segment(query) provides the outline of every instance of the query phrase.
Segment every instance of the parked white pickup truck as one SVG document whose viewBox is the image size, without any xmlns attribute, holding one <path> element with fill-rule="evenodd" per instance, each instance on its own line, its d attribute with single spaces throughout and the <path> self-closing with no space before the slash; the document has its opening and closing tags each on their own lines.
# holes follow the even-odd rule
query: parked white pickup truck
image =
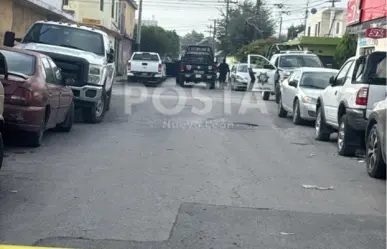
<svg viewBox="0 0 387 249">
<path fill-rule="evenodd" d="M 129 82 L 141 82 L 145 84 L 159 84 L 165 79 L 166 75 L 166 69 L 165 65 L 162 61 L 158 53 L 150 52 L 135 52 L 132 56 L 128 63 L 127 77 Z"/>
</svg>

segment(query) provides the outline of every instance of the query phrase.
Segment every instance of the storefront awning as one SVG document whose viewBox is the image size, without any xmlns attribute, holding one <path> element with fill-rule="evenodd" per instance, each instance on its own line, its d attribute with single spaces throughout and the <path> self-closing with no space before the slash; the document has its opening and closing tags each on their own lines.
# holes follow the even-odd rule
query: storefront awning
<svg viewBox="0 0 387 249">
<path fill-rule="evenodd" d="M 371 28 L 381 27 L 385 27 L 387 24 L 387 18 L 385 17 L 381 18 L 380 18 L 362 23 L 347 27 L 347 31 L 352 34 L 355 34 L 364 33 L 366 29 Z"/>
</svg>

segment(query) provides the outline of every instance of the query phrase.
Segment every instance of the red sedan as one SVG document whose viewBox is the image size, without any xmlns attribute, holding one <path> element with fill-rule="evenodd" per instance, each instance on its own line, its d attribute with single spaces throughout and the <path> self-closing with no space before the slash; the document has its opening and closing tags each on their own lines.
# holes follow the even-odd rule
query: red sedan
<svg viewBox="0 0 387 249">
<path fill-rule="evenodd" d="M 15 130 L 28 132 L 27 143 L 33 147 L 37 147 L 41 145 L 44 132 L 49 129 L 56 128 L 62 131 L 69 132 L 72 127 L 74 116 L 73 94 L 71 88 L 67 87 L 62 79 L 60 70 L 49 56 L 33 52 L 14 48 L 2 47 L 0 51 L 6 58 L 8 73 L 1 81 L 4 87 L 5 96 L 4 115 L 6 126 L 6 131 Z"/>
</svg>

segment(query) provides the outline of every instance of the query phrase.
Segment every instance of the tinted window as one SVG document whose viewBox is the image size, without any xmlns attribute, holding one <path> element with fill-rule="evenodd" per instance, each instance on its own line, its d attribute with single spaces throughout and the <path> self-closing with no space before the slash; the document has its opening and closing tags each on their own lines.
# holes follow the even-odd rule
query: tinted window
<svg viewBox="0 0 387 249">
<path fill-rule="evenodd" d="M 4 50 L 0 50 L 0 51 L 5 57 L 7 61 L 8 67 L 8 71 L 19 73 L 31 76 L 35 73 L 36 58 L 34 56 L 22 53 L 11 51 Z"/>
<path fill-rule="evenodd" d="M 336 77 L 336 85 L 343 85 L 347 76 L 349 70 L 353 62 L 353 60 L 349 60 L 351 61 L 345 62 L 347 63 L 343 65 Z"/>
<path fill-rule="evenodd" d="M 302 87 L 320 89 L 325 89 L 328 85 L 329 87 L 329 79 L 331 76 L 335 76 L 337 74 L 334 72 L 305 72 L 307 73 L 303 73 L 299 86 Z"/>
<path fill-rule="evenodd" d="M 323 67 L 323 66 L 320 60 L 317 56 L 305 55 L 287 55 L 285 56 L 281 56 L 279 62 L 279 67 L 288 68 L 308 67 Z"/>
<path fill-rule="evenodd" d="M 73 48 L 85 51 L 92 52 L 99 55 L 104 55 L 105 51 L 103 39 L 102 35 L 96 32 L 91 31 L 67 26 L 59 25 L 38 23 L 33 26 L 23 39 L 23 43 L 32 42 L 41 43 Z"/>
<path fill-rule="evenodd" d="M 184 58 L 184 61 L 199 64 L 211 64 L 211 58 L 209 56 L 202 54 L 186 54 Z"/>
<path fill-rule="evenodd" d="M 48 60 L 52 69 L 54 77 L 55 77 L 57 83 L 60 83 L 62 79 L 61 71 L 60 70 L 54 62 L 55 61 L 53 61 L 49 58 Z"/>
<path fill-rule="evenodd" d="M 248 72 L 248 66 L 246 65 L 239 65 L 238 70 L 238 72 Z"/>
<path fill-rule="evenodd" d="M 148 61 L 159 61 L 159 59 L 158 55 L 154 54 L 146 53 L 135 53 L 133 56 L 132 60 L 139 60 L 143 61 L 141 60 Z"/>
<path fill-rule="evenodd" d="M 47 59 L 46 58 L 42 58 L 42 63 L 45 71 L 46 77 L 46 82 L 49 83 L 56 83 L 56 82 L 53 71 Z"/>
</svg>

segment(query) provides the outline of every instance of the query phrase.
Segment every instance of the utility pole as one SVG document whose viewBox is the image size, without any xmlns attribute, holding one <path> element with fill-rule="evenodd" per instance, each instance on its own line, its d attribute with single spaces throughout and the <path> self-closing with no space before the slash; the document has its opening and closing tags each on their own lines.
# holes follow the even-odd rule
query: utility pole
<svg viewBox="0 0 387 249">
<path fill-rule="evenodd" d="M 139 12 L 137 26 L 137 34 L 136 41 L 137 47 L 137 51 L 140 51 L 141 47 L 141 34 L 142 18 L 142 6 L 143 0 L 139 0 Z"/>
<path fill-rule="evenodd" d="M 261 18 L 259 14 L 260 10 L 260 6 L 261 4 L 260 0 L 256 0 L 256 6 L 255 11 L 256 9 L 255 16 L 255 20 L 257 25 L 259 25 L 259 21 L 258 23 L 259 18 Z M 253 29 L 253 39 L 256 40 L 257 38 L 257 30 L 255 29 Z M 261 38 L 263 38 L 262 36 Z"/>
<path fill-rule="evenodd" d="M 230 4 L 230 3 L 235 4 L 239 2 L 233 2 L 230 0 L 225 0 L 226 4 L 226 20 L 225 27 L 226 25 L 225 30 L 225 36 L 227 48 L 227 50 L 229 50 L 229 39 L 228 35 L 229 21 Z M 227 54 L 229 51 L 226 51 Z"/>
<path fill-rule="evenodd" d="M 307 20 L 309 12 L 309 0 L 308 0 L 306 4 L 305 14 L 304 21 L 304 28 L 305 26 L 304 31 L 304 36 L 308 35 L 307 34 L 307 26 L 306 28 L 307 24 Z"/>
<path fill-rule="evenodd" d="M 280 17 L 279 32 L 278 38 L 280 41 L 281 37 L 282 30 L 282 26 L 283 20 L 282 13 L 281 11 Z"/>
<path fill-rule="evenodd" d="M 216 48 L 216 39 L 217 25 L 217 21 L 216 19 L 212 20 L 214 21 L 213 34 L 213 51 L 215 55 L 216 51 L 215 53 Z"/>
</svg>

